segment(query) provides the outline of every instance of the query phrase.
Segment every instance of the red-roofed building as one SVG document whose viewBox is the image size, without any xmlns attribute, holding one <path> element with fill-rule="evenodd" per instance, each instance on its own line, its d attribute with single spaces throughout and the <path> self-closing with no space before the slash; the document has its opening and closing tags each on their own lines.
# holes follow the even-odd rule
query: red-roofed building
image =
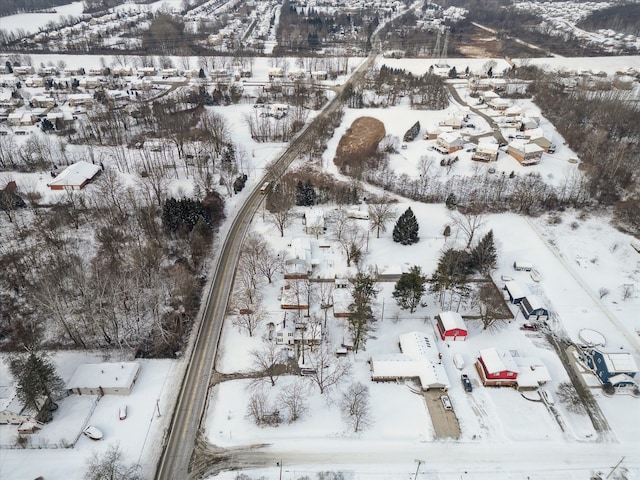
<svg viewBox="0 0 640 480">
<path fill-rule="evenodd" d="M 442 312 L 435 316 L 439 333 L 443 341 L 465 341 L 468 334 L 464 321 L 461 315 L 456 312 Z"/>
</svg>

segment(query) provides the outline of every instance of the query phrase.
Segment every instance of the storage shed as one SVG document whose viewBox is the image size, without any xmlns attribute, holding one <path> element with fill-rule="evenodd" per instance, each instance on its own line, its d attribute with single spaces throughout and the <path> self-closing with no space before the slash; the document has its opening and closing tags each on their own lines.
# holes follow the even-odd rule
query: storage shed
<svg viewBox="0 0 640 480">
<path fill-rule="evenodd" d="M 448 311 L 439 313 L 435 317 L 439 334 L 444 341 L 465 341 L 468 334 L 468 331 L 461 315 L 456 312 Z"/>
<path fill-rule="evenodd" d="M 548 310 L 542 306 L 542 302 L 538 298 L 537 296 L 529 294 L 522 299 L 519 304 L 522 312 L 526 319 L 534 318 L 535 320 L 544 321 L 548 319 Z"/>
<path fill-rule="evenodd" d="M 504 290 L 508 293 L 509 299 L 512 304 L 519 304 L 526 297 L 528 292 L 518 283 L 514 280 L 505 282 Z"/>
</svg>

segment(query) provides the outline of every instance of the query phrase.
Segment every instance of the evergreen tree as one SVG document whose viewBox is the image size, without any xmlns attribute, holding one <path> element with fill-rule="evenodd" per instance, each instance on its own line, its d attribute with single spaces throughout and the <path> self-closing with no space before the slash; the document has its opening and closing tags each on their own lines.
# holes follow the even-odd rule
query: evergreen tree
<svg viewBox="0 0 640 480">
<path fill-rule="evenodd" d="M 457 78 L 457 76 L 458 76 L 456 67 L 455 66 L 451 68 L 448 74 L 448 78 L 453 79 Z"/>
<path fill-rule="evenodd" d="M 399 217 L 395 225 L 392 236 L 394 241 L 403 245 L 409 245 L 419 242 L 419 235 L 418 237 L 419 226 L 417 220 L 410 207 Z"/>
<path fill-rule="evenodd" d="M 445 201 L 445 204 L 448 209 L 453 210 L 457 207 L 457 199 L 454 193 L 452 191 L 447 197 Z"/>
<path fill-rule="evenodd" d="M 174 198 L 170 198 L 166 200 L 163 208 L 162 219 L 165 228 L 172 232 L 180 231 L 184 233 L 189 233 L 201 218 L 209 228 L 213 228 L 210 210 L 204 206 L 203 202 L 191 199 L 185 198 L 178 200 Z"/>
<path fill-rule="evenodd" d="M 375 288 L 375 281 L 374 276 L 359 272 L 351 281 L 352 285 L 351 290 L 353 301 L 349 306 L 348 329 L 350 333 L 354 350 L 356 354 L 360 347 L 364 347 L 367 340 L 371 337 L 371 333 L 375 330 L 375 323 L 376 319 L 373 313 L 372 302 L 378 292 Z"/>
<path fill-rule="evenodd" d="M 205 79 L 206 77 L 206 75 L 203 68 L 200 68 L 199 73 L 199 78 L 201 79 Z"/>
<path fill-rule="evenodd" d="M 57 375 L 54 365 L 44 356 L 34 351 L 31 351 L 26 354 L 20 355 L 11 359 L 9 365 L 11 373 L 17 382 L 17 396 L 24 404 L 26 408 L 30 408 L 38 411 L 43 397 L 53 402 L 64 389 L 64 383 L 61 378 Z"/>
<path fill-rule="evenodd" d="M 490 272 L 490 270 L 496 267 L 497 255 L 494 241 L 493 232 L 491 229 L 480 241 L 472 251 L 471 254 L 471 266 L 486 275 Z"/>
<path fill-rule="evenodd" d="M 296 184 L 296 192 L 295 196 L 296 200 L 296 205 L 299 206 L 304 206 L 305 204 L 305 191 L 303 182 L 300 179 Z"/>
<path fill-rule="evenodd" d="M 468 276 L 472 271 L 471 266 L 471 257 L 469 253 L 463 250 L 456 250 L 449 247 L 442 255 L 439 260 L 437 269 L 432 276 L 430 290 L 435 293 L 439 293 L 439 299 L 441 306 L 445 306 L 446 294 L 450 293 L 451 300 L 456 293 L 462 292 L 466 287 Z"/>
<path fill-rule="evenodd" d="M 423 275 L 419 266 L 413 266 L 408 273 L 403 273 L 396 284 L 392 295 L 396 300 L 396 302 L 401 309 L 408 310 L 413 314 L 420 302 L 425 292 L 425 284 L 427 280 Z"/>
<path fill-rule="evenodd" d="M 305 205 L 308 206 L 312 206 L 316 204 L 316 194 L 315 189 L 310 179 L 309 178 L 305 184 L 304 189 Z"/>
</svg>

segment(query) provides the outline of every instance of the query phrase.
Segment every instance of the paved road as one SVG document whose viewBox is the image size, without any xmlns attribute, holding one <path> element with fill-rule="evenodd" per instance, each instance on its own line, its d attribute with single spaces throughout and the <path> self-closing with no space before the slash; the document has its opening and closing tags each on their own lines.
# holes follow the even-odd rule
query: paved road
<svg viewBox="0 0 640 480">
<path fill-rule="evenodd" d="M 159 462 L 155 478 L 159 480 L 173 480 L 186 478 L 200 425 L 207 403 L 208 391 L 227 304 L 230 293 L 241 244 L 252 219 L 264 197 L 260 193 L 260 187 L 264 181 L 270 181 L 282 174 L 304 149 L 313 131 L 313 126 L 317 119 L 325 117 L 338 109 L 342 104 L 338 93 L 311 124 L 291 142 L 289 147 L 273 165 L 240 208 L 230 227 L 219 251 L 218 258 L 204 313 L 191 354 L 191 358 L 183 381 L 163 453 Z M 376 56 L 372 54 L 354 73 L 347 83 L 360 81 L 363 74 L 375 60 Z"/>
<path fill-rule="evenodd" d="M 446 83 L 447 87 L 450 93 L 454 100 L 462 106 L 466 106 L 474 113 L 480 116 L 486 120 L 494 131 L 492 135 L 496 138 L 499 143 L 507 143 L 503 136 L 499 127 L 493 118 L 488 115 L 482 111 L 471 106 L 464 102 L 457 91 L 454 84 L 450 83 Z"/>
</svg>

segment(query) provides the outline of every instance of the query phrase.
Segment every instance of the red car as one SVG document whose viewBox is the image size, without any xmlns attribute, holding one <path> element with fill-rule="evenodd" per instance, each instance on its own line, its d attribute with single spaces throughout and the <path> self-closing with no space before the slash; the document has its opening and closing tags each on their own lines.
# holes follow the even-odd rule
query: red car
<svg viewBox="0 0 640 480">
<path fill-rule="evenodd" d="M 525 323 L 521 327 L 522 330 L 532 331 L 536 331 L 538 330 L 538 326 L 537 325 Z"/>
</svg>

